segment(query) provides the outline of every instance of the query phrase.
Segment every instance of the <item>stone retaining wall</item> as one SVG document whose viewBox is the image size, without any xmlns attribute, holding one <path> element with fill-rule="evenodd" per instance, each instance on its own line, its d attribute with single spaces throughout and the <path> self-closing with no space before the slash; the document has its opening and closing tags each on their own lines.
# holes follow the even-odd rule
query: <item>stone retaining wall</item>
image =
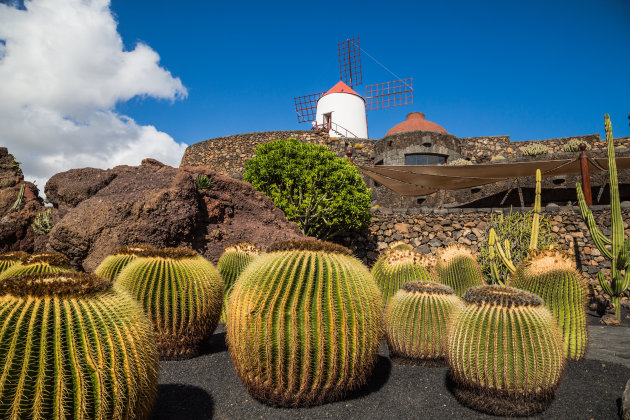
<svg viewBox="0 0 630 420">
<path fill-rule="evenodd" d="M 458 242 L 477 250 L 487 234 L 489 221 L 493 212 L 509 212 L 509 209 L 419 209 L 385 210 L 378 209 L 372 212 L 372 222 L 368 230 L 353 235 L 349 235 L 339 239 L 339 243 L 350 248 L 370 268 L 388 244 L 395 241 L 403 241 L 412 245 L 419 252 L 426 254 L 434 254 L 437 249 L 452 242 Z M 576 206 L 543 208 L 543 214 L 550 217 L 553 231 L 556 235 L 557 246 L 576 254 L 576 268 L 582 272 L 588 280 L 593 293 L 597 295 L 601 293 L 597 278 L 597 272 L 601 270 L 608 276 L 610 272 L 610 262 L 603 257 L 592 241 L 589 233 Z M 592 206 L 595 219 L 605 235 L 610 235 L 610 211 L 608 206 Z M 626 221 L 630 216 L 630 207 L 622 207 L 622 216 Z M 625 236 L 630 236 L 628 224 L 624 222 Z M 523 209 L 513 209 L 515 213 Z"/>
</svg>

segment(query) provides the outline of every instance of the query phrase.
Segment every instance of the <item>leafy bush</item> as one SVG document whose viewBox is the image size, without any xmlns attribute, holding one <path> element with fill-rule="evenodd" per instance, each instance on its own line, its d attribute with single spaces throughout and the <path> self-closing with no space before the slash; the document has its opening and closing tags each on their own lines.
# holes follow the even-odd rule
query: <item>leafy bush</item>
<svg viewBox="0 0 630 420">
<path fill-rule="evenodd" d="M 509 249 L 512 258 L 512 262 L 516 265 L 528 256 L 532 227 L 532 212 L 524 213 L 510 211 L 508 215 L 492 213 L 488 228 L 488 232 L 493 227 L 502 245 L 507 238 L 510 244 Z M 541 215 L 539 224 L 538 249 L 549 249 L 555 242 L 555 237 L 551 230 L 551 221 L 549 216 Z M 478 260 L 482 268 L 483 278 L 490 282 L 492 277 L 490 270 L 490 264 L 488 248 L 488 234 L 479 245 L 479 255 Z M 497 259 L 497 265 L 499 278 L 507 279 L 509 275 L 509 269 Z"/>
<path fill-rule="evenodd" d="M 305 234 L 322 239 L 328 239 L 344 232 L 368 227 L 371 218 L 370 211 L 371 194 L 356 167 L 347 160 L 338 157 L 326 147 L 307 143 L 292 138 L 287 140 L 278 140 L 259 145 L 255 151 L 255 157 L 245 163 L 244 179 L 253 185 L 255 189 L 270 197 L 276 206 L 283 210 L 288 220 L 296 222 Z"/>
</svg>

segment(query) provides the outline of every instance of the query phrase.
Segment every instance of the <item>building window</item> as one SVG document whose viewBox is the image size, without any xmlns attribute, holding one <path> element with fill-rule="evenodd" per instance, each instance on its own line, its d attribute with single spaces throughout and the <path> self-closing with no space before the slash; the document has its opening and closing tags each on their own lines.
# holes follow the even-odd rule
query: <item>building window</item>
<svg viewBox="0 0 630 420">
<path fill-rule="evenodd" d="M 405 154 L 405 165 L 436 165 L 445 164 L 447 160 L 447 155 L 432 154 L 420 153 L 415 154 Z"/>
</svg>

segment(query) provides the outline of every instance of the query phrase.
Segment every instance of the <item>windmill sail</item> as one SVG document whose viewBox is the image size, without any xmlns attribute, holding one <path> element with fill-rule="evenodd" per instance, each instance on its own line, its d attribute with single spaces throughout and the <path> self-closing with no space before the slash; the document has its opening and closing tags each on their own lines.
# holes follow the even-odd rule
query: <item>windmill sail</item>
<svg viewBox="0 0 630 420">
<path fill-rule="evenodd" d="M 361 58 L 360 53 L 359 39 L 357 36 L 356 38 L 347 40 L 338 44 L 338 48 L 340 69 L 340 77 L 342 81 L 352 88 L 352 87 L 357 86 L 362 84 Z"/>
<path fill-rule="evenodd" d="M 366 85 L 366 93 L 365 97 L 366 103 L 366 110 L 373 110 L 411 104 L 413 103 L 413 78 L 408 78 L 388 82 Z"/>
<path fill-rule="evenodd" d="M 295 105 L 295 109 L 297 114 L 298 119 L 298 123 L 310 122 L 315 120 L 317 104 L 318 101 L 324 93 L 323 92 L 319 93 L 313 94 L 297 97 L 294 98 Z"/>
</svg>

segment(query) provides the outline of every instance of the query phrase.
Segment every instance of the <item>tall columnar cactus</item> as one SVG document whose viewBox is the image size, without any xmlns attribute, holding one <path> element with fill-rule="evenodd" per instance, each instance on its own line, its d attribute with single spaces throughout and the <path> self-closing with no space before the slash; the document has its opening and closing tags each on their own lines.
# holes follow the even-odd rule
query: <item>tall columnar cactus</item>
<svg viewBox="0 0 630 420">
<path fill-rule="evenodd" d="M 458 296 L 462 296 L 469 288 L 484 284 L 481 269 L 477 261 L 475 252 L 471 249 L 457 243 L 453 243 L 439 250 L 436 255 L 434 269 L 434 276 L 439 282 L 452 288 Z"/>
<path fill-rule="evenodd" d="M 543 411 L 547 408 L 561 379 L 565 364 L 561 334 L 551 314 L 537 295 L 511 287 L 495 285 L 485 285 L 469 289 L 464 296 L 466 306 L 454 319 L 449 332 L 447 361 L 455 395 L 462 403 L 482 412 L 503 416 L 524 416 Z"/>
<path fill-rule="evenodd" d="M 621 320 L 620 304 L 621 296 L 630 286 L 630 253 L 630 237 L 624 241 L 624 230 L 620 202 L 613 136 L 611 122 L 607 113 L 605 119 L 610 192 L 611 222 L 612 239 L 605 236 L 597 226 L 592 213 L 586 204 L 580 183 L 575 184 L 581 213 L 596 246 L 604 257 L 611 261 L 611 279 L 607 280 L 602 272 L 598 272 L 598 278 L 603 291 L 611 297 L 617 319 Z"/>
<path fill-rule="evenodd" d="M 119 274 L 115 281 L 115 285 L 126 290 L 140 303 L 155 329 L 160 358 L 164 360 L 189 358 L 200 354 L 205 344 L 217 327 L 223 301 L 223 282 L 218 272 L 211 263 L 192 250 L 183 248 L 166 248 L 147 251 L 126 266 Z"/>
<path fill-rule="evenodd" d="M 94 272 L 94 274 L 104 277 L 113 282 L 123 268 L 138 257 L 149 254 L 155 249 L 149 245 L 141 244 L 136 244 L 122 247 L 115 250 L 111 254 L 104 258 Z"/>
<path fill-rule="evenodd" d="M 220 322 L 226 323 L 227 304 L 228 297 L 234 284 L 239 276 L 246 267 L 249 264 L 260 254 L 260 250 L 256 245 L 246 242 L 242 242 L 226 247 L 217 264 L 217 268 L 224 282 L 225 287 L 224 294 L 224 302 L 222 310 Z"/>
<path fill-rule="evenodd" d="M 504 285 L 504 280 L 499 274 L 496 264 L 496 257 L 498 256 L 503 264 L 508 270 L 510 274 L 514 274 L 516 268 L 510 250 L 511 247 L 509 241 L 506 239 L 503 245 L 501 243 L 494 230 L 490 229 L 488 242 L 489 250 L 490 270 L 493 283 Z M 538 241 L 540 229 L 541 197 L 541 182 L 542 178 L 540 169 L 536 169 L 536 173 L 535 200 L 532 219 L 532 226 L 530 238 L 529 250 L 531 251 L 538 248 Z"/>
<path fill-rule="evenodd" d="M 230 354 L 238 375 L 251 394 L 262 402 L 284 406 L 301 406 L 317 404 L 340 399 L 350 391 L 365 383 L 375 364 L 383 331 L 383 313 L 379 292 L 367 268 L 345 248 L 331 243 L 308 240 L 277 243 L 250 264 L 241 275 L 232 290 L 228 303 L 227 336 Z"/>
<path fill-rule="evenodd" d="M 0 255 L 0 273 L 4 272 L 7 269 L 16 264 L 21 263 L 27 259 L 29 255 L 25 252 L 21 251 L 16 251 L 12 252 L 5 253 Z"/>
<path fill-rule="evenodd" d="M 404 284 L 392 298 L 385 311 L 385 329 L 387 342 L 390 350 L 390 358 L 401 363 L 433 365 L 444 365 L 447 347 L 447 328 L 451 320 L 463 307 L 463 303 L 450 287 L 435 282 L 419 281 L 411 281 Z"/>
<path fill-rule="evenodd" d="M 541 297 L 556 320 L 563 334 L 564 353 L 569 359 L 578 360 L 583 356 L 586 350 L 587 337 L 586 309 L 588 292 L 586 283 L 582 276 L 574 267 L 574 260 L 570 255 L 558 250 L 542 250 L 531 252 L 529 257 L 518 265 L 515 273 L 510 279 L 511 286 L 531 292 Z"/>
<path fill-rule="evenodd" d="M 386 250 L 375 263 L 371 271 L 373 277 L 379 287 L 384 307 L 401 287 L 408 281 L 435 281 L 428 268 L 429 266 L 428 258 L 421 254 L 417 253 L 412 249 L 407 249 L 403 247 L 397 247 Z"/>
<path fill-rule="evenodd" d="M 142 419 L 148 417 L 157 392 L 158 370 L 159 366 L 154 336 L 151 325 L 136 302 L 126 294 L 112 288 L 112 284 L 104 278 L 89 274 L 74 272 L 31 274 L 5 279 L 0 284 L 0 359 L 0 419 L 61 419 L 65 418 L 116 419 Z"/>
<path fill-rule="evenodd" d="M 13 265 L 1 273 L 0 274 L 0 280 L 25 274 L 49 273 L 56 272 L 64 272 L 75 271 L 66 256 L 60 253 L 52 252 L 45 252 L 41 253 L 35 254 L 29 256 L 25 259 Z"/>
</svg>

